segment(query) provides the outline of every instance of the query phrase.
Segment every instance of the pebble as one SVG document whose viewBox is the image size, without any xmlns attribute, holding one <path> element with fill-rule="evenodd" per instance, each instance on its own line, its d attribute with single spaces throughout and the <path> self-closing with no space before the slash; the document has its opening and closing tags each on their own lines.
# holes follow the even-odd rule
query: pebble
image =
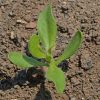
<svg viewBox="0 0 100 100">
<path fill-rule="evenodd" d="M 27 22 L 30 22 L 31 18 L 31 16 L 29 14 L 24 16 L 24 20 Z"/>
<path fill-rule="evenodd" d="M 92 61 L 90 57 L 89 58 L 82 60 L 82 66 L 81 66 L 84 70 L 88 70 L 92 68 L 93 66 L 92 65 Z"/>
<path fill-rule="evenodd" d="M 67 2 L 63 1 L 65 2 L 62 2 L 62 4 L 66 6 Z"/>
<path fill-rule="evenodd" d="M 25 28 L 28 29 L 34 29 L 36 27 L 36 23 L 35 22 L 31 22 L 27 24 Z"/>
<path fill-rule="evenodd" d="M 82 99 L 80 100 L 85 100 L 82 96 Z"/>
<path fill-rule="evenodd" d="M 84 51 L 81 57 L 81 68 L 85 70 L 88 70 L 92 68 L 93 66 L 92 58 L 91 57 L 89 53 L 89 51 L 84 50 Z"/>
<path fill-rule="evenodd" d="M 17 89 L 19 88 L 19 85 L 15 85 L 14 88 Z"/>
<path fill-rule="evenodd" d="M 16 33 L 15 35 L 14 31 L 11 31 L 10 37 L 11 39 L 15 39 L 16 37 Z"/>
<path fill-rule="evenodd" d="M 9 15 L 10 17 L 14 17 L 15 15 L 13 12 L 9 12 Z"/>
<path fill-rule="evenodd" d="M 17 20 L 16 23 L 19 24 L 26 24 L 27 22 L 23 20 Z"/>
<path fill-rule="evenodd" d="M 5 7 L 3 6 L 1 6 L 1 10 L 4 14 L 5 11 Z"/>
</svg>

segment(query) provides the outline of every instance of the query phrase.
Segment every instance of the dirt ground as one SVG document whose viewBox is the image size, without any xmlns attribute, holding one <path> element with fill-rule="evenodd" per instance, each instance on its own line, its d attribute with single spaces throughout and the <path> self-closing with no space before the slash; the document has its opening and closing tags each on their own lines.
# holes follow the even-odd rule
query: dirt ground
<svg viewBox="0 0 100 100">
<path fill-rule="evenodd" d="M 8 52 L 13 51 L 21 51 L 22 53 L 26 53 L 27 49 L 27 42 L 29 38 L 32 34 L 37 33 L 36 26 L 36 24 L 39 13 L 42 9 L 47 4 L 47 0 L 0 0 L 0 100 L 100 100 L 100 0 L 52 0 L 53 8 L 53 12 L 55 16 L 57 22 L 58 30 L 57 45 L 55 53 L 54 51 L 54 56 L 57 57 L 61 54 L 64 48 L 68 42 L 78 29 L 82 31 L 84 34 L 84 40 L 81 47 L 78 52 L 67 61 L 65 61 L 59 66 L 63 66 L 62 70 L 68 69 L 65 73 L 66 77 L 68 77 L 68 82 L 67 82 L 65 90 L 63 94 L 57 94 L 53 84 L 47 81 L 45 83 L 41 82 L 37 84 L 34 84 L 34 82 L 29 82 L 27 78 L 26 71 L 18 68 L 9 61 L 7 57 Z"/>
</svg>

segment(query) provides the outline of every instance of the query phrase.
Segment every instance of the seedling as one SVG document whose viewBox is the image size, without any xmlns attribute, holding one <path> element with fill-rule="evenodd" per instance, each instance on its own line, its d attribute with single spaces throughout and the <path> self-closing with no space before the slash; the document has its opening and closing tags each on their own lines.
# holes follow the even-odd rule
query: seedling
<svg viewBox="0 0 100 100">
<path fill-rule="evenodd" d="M 31 36 L 28 42 L 28 47 L 30 54 L 31 52 L 32 57 L 30 57 L 26 55 L 24 55 L 18 52 L 10 52 L 8 56 L 8 57 L 11 62 L 15 64 L 19 67 L 23 68 L 38 67 L 47 67 L 47 71 L 45 71 L 44 75 L 49 81 L 53 81 L 53 82 L 55 85 L 56 89 L 58 93 L 63 93 L 64 89 L 65 89 L 66 81 L 64 74 L 64 73 L 58 66 L 63 60 L 68 59 L 77 51 L 82 41 L 83 36 L 82 32 L 78 31 L 76 33 L 73 37 L 72 39 L 64 50 L 62 54 L 55 60 L 52 54 L 53 51 L 56 43 L 57 27 L 56 22 L 53 15 L 52 10 L 52 8 L 50 4 L 40 13 L 37 23 L 37 27 L 38 35 L 35 35 L 37 34 Z M 40 61 L 34 58 L 43 59 L 44 62 Z"/>
</svg>

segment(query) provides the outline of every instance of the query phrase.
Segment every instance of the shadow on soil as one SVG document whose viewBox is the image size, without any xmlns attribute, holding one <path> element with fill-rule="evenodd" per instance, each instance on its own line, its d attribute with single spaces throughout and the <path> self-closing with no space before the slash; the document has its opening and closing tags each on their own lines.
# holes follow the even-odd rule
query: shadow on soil
<svg viewBox="0 0 100 100">
<path fill-rule="evenodd" d="M 34 87 L 38 84 L 40 84 L 40 88 L 37 94 L 36 95 L 35 99 L 33 100 L 42 100 L 40 99 L 45 100 L 52 100 L 51 95 L 49 91 L 45 89 L 44 83 L 45 79 L 43 76 L 36 76 L 34 72 L 33 72 L 35 76 L 34 78 L 34 75 L 32 79 L 31 80 L 32 75 L 31 77 L 30 74 L 32 72 L 28 73 L 30 75 L 27 75 L 27 71 L 26 70 L 22 70 L 17 73 L 19 74 L 16 74 L 16 76 L 12 78 L 1 72 L 0 73 L 0 77 L 2 77 L 0 80 L 0 90 L 4 91 L 8 90 L 12 88 L 16 88 L 17 85 L 22 86 L 27 86 L 28 85 L 30 87 Z M 37 72 L 37 70 L 33 68 L 36 72 Z"/>
<path fill-rule="evenodd" d="M 41 83 L 40 89 L 38 93 L 37 92 L 36 96 L 34 100 L 52 100 L 52 99 L 51 95 L 49 91 L 45 89 L 44 83 Z"/>
</svg>

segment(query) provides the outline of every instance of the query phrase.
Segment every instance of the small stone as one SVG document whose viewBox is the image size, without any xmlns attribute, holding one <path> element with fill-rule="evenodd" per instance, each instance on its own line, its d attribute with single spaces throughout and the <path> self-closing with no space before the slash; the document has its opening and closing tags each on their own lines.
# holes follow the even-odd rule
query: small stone
<svg viewBox="0 0 100 100">
<path fill-rule="evenodd" d="M 85 100 L 82 96 L 82 99 L 80 100 Z"/>
<path fill-rule="evenodd" d="M 68 3 L 64 1 L 63 3 L 62 1 L 63 5 L 66 5 Z"/>
<path fill-rule="evenodd" d="M 10 12 L 9 15 L 10 17 L 14 17 L 16 15 L 12 12 Z"/>
<path fill-rule="evenodd" d="M 89 53 L 89 51 L 84 50 L 82 55 L 81 58 L 81 68 L 85 70 L 88 70 L 92 68 L 93 66 L 92 58 L 91 57 Z"/>
<path fill-rule="evenodd" d="M 92 61 L 90 57 L 89 58 L 82 60 L 82 66 L 81 66 L 84 70 L 88 70 L 92 68 L 93 66 L 92 65 Z"/>
<path fill-rule="evenodd" d="M 14 34 L 13 30 L 10 35 L 11 40 L 12 39 L 15 39 L 16 38 L 16 34 Z"/>
<path fill-rule="evenodd" d="M 15 85 L 14 88 L 17 89 L 20 87 L 17 85 Z"/>
<path fill-rule="evenodd" d="M 34 29 L 36 27 L 36 23 L 35 22 L 31 22 L 26 25 L 26 29 Z"/>
<path fill-rule="evenodd" d="M 4 14 L 5 10 L 4 6 L 1 6 L 1 10 Z"/>
<path fill-rule="evenodd" d="M 19 24 L 26 24 L 27 22 L 23 20 L 17 20 L 16 23 Z"/>
<path fill-rule="evenodd" d="M 31 16 L 29 14 L 24 16 L 24 20 L 27 22 L 30 22 L 31 18 Z"/>
</svg>

